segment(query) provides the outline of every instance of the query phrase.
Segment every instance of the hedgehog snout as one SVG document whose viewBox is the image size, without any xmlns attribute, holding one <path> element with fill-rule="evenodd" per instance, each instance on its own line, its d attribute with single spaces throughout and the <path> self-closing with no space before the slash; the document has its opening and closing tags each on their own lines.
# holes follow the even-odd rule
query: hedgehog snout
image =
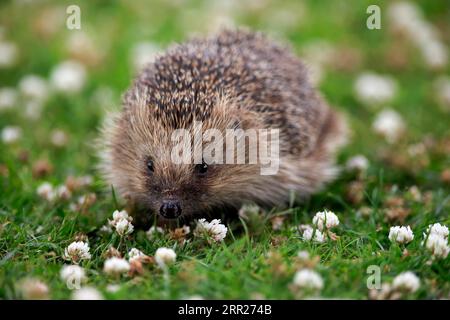
<svg viewBox="0 0 450 320">
<path fill-rule="evenodd" d="M 160 208 L 160 213 L 164 218 L 171 219 L 175 219 L 179 217 L 181 215 L 182 211 L 181 205 L 179 201 L 177 200 L 164 200 Z"/>
</svg>

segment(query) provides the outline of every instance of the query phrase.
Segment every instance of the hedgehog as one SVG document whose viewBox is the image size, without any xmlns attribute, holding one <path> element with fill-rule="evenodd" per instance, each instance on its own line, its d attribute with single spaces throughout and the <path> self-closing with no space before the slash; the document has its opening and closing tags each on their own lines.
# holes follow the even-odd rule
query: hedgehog
<svg viewBox="0 0 450 320">
<path fill-rule="evenodd" d="M 172 45 L 165 53 L 159 55 L 140 72 L 124 95 L 121 110 L 111 117 L 103 129 L 100 168 L 107 182 L 141 215 L 169 221 L 177 221 L 207 214 L 220 210 L 236 210 L 248 202 L 262 207 L 283 208 L 295 193 L 300 200 L 308 197 L 332 180 L 338 172 L 335 160 L 337 150 L 344 144 L 347 130 L 343 116 L 329 106 L 309 81 L 307 69 L 300 59 L 295 56 L 287 45 L 277 43 L 262 33 L 239 29 L 221 31 L 216 35 L 203 38 L 194 38 L 184 43 Z M 244 133 L 234 137 L 247 145 L 244 163 L 222 163 L 208 161 L 201 155 L 192 161 L 180 163 L 173 160 L 174 146 L 173 132 L 180 129 L 193 134 L 204 134 L 209 128 L 226 135 L 232 130 L 277 130 L 278 166 L 275 174 L 261 174 L 261 163 L 248 163 L 249 151 L 259 148 L 251 145 Z M 218 153 L 225 148 L 225 140 L 209 141 Z M 200 147 L 206 146 L 202 139 Z M 200 121 L 201 127 L 195 126 Z"/>
</svg>

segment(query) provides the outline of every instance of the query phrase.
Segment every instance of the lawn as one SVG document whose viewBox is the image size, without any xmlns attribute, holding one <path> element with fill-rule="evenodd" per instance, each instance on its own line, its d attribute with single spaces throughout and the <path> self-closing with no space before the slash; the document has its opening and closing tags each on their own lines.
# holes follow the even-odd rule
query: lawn
<svg viewBox="0 0 450 320">
<path fill-rule="evenodd" d="M 88 279 L 82 284 L 108 299 L 286 299 L 316 297 L 339 299 L 399 298 L 412 299 L 450 299 L 450 258 L 433 254 L 423 241 L 431 224 L 450 225 L 450 80 L 449 76 L 450 8 L 448 1 L 417 1 L 411 6 L 420 12 L 413 33 L 401 24 L 408 10 L 392 12 L 393 1 L 205 1 L 76 1 L 81 10 L 81 30 L 66 28 L 66 8 L 75 1 L 3 1 L 0 5 L 0 173 L 0 299 L 47 297 L 53 299 L 68 299 L 77 294 L 61 278 L 65 249 L 74 241 L 89 242 L 91 258 L 80 262 Z M 174 42 L 181 42 L 193 34 L 204 34 L 215 31 L 222 23 L 268 32 L 275 39 L 289 43 L 297 54 L 307 60 L 317 87 L 332 106 L 345 114 L 352 132 L 350 142 L 339 154 L 338 161 L 342 171 L 337 180 L 303 203 L 293 200 L 289 208 L 260 211 L 245 207 L 246 216 L 227 222 L 228 232 L 223 242 L 205 241 L 193 235 L 196 222 L 192 221 L 187 236 L 165 230 L 149 238 L 146 232 L 150 226 L 136 229 L 124 238 L 104 228 L 114 211 L 126 208 L 126 203 L 115 195 L 96 169 L 99 160 L 94 143 L 107 110 L 119 110 L 121 97 L 142 62 Z M 334 212 L 340 220 L 331 235 L 322 242 L 305 240 L 298 226 L 312 223 L 315 214 L 326 209 Z M 132 247 L 151 257 L 128 274 L 109 276 L 103 269 L 105 260 L 113 255 L 125 256 Z M 411 290 L 393 290 L 393 278 L 408 270 L 420 279 L 420 286 Z M 298 270 L 313 270 L 323 285 L 305 289 L 293 280 Z M 391 242 L 388 236 L 392 226 L 410 226 L 415 238 L 408 243 Z M 161 268 L 152 258 L 159 247 L 172 248 L 176 253 L 176 261 Z M 381 29 L 366 28 L 367 6 L 377 3 L 381 9 Z M 384 289 L 369 290 L 374 268 L 379 272 Z M 47 182 L 59 190 L 53 200 L 44 194 L 42 185 Z M 380 112 L 387 109 L 395 110 L 394 121 L 391 114 L 380 121 Z M 363 75 L 371 88 L 384 87 L 368 95 Z M 369 161 L 349 161 L 360 154 Z M 74 75 L 69 80 L 60 74 L 65 71 Z"/>
</svg>

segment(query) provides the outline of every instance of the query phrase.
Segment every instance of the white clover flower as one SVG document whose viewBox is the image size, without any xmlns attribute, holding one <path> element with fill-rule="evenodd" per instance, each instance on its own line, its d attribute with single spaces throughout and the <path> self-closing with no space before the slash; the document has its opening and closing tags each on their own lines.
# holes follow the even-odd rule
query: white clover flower
<svg viewBox="0 0 450 320">
<path fill-rule="evenodd" d="M 148 42 L 142 42 L 136 44 L 132 49 L 131 55 L 133 67 L 138 71 L 144 68 L 147 64 L 152 63 L 160 50 L 160 47 L 154 43 Z"/>
<path fill-rule="evenodd" d="M 302 237 L 304 241 L 311 241 L 313 238 L 314 235 L 314 241 L 320 243 L 321 243 L 325 242 L 327 238 L 326 237 L 321 231 L 317 229 L 315 231 L 311 226 L 307 225 L 303 225 L 299 227 L 302 231 Z"/>
<path fill-rule="evenodd" d="M 421 51 L 425 64 L 432 69 L 444 69 L 448 62 L 448 54 L 446 46 L 441 41 L 439 38 L 439 30 L 432 24 L 425 20 L 420 8 L 420 7 L 412 3 L 406 2 L 398 2 L 389 6 L 388 11 L 388 15 L 391 25 L 396 29 L 402 32 Z"/>
<path fill-rule="evenodd" d="M 108 234 L 112 233 L 112 229 L 110 225 L 104 225 L 100 228 L 99 232 L 100 231 L 101 233 Z"/>
<path fill-rule="evenodd" d="M 149 229 L 146 233 L 147 238 L 150 240 L 151 240 L 155 238 L 157 233 L 162 234 L 160 235 L 164 234 L 164 230 L 161 227 L 153 226 L 149 228 Z"/>
<path fill-rule="evenodd" d="M 74 61 L 65 61 L 54 68 L 51 73 L 50 80 L 52 85 L 56 90 L 67 93 L 76 93 L 81 91 L 84 86 L 86 79 L 86 71 L 84 66 L 78 62 Z"/>
<path fill-rule="evenodd" d="M 67 145 L 68 140 L 68 136 L 67 135 L 63 130 L 57 129 L 55 130 L 53 130 L 50 137 L 50 140 L 53 145 L 57 147 L 62 147 L 66 145 Z"/>
<path fill-rule="evenodd" d="M 448 63 L 448 52 L 446 46 L 440 41 L 436 39 L 430 39 L 423 43 L 420 47 L 422 55 L 427 66 L 433 69 L 441 69 L 446 67 Z"/>
<path fill-rule="evenodd" d="M 378 113 L 372 125 L 373 130 L 378 134 L 384 137 L 388 143 L 395 143 L 400 137 L 403 133 L 405 129 L 405 124 L 400 114 L 395 111 L 391 109 L 386 109 Z"/>
<path fill-rule="evenodd" d="M 141 257 L 142 257 L 146 255 L 141 251 L 136 248 L 132 248 L 128 253 L 129 261 L 130 262 Z"/>
<path fill-rule="evenodd" d="M 358 171 L 363 172 L 367 170 L 369 166 L 369 162 L 367 158 L 363 155 L 358 155 L 351 157 L 346 163 L 346 169 L 350 171 Z"/>
<path fill-rule="evenodd" d="M 199 236 L 206 236 L 210 240 L 217 242 L 223 241 L 227 233 L 228 229 L 222 224 L 220 219 L 215 219 L 210 222 L 207 222 L 206 219 L 199 219 L 197 223 L 196 229 L 194 231 L 194 235 Z"/>
<path fill-rule="evenodd" d="M 7 87 L 2 87 L 4 88 L 0 88 L 0 111 L 5 110 L 11 109 L 15 107 L 17 103 L 18 97 L 17 91 L 13 88 Z"/>
<path fill-rule="evenodd" d="M 22 131 L 20 127 L 12 126 L 7 126 L 5 127 L 4 127 L 1 133 L 1 136 L 3 143 L 7 144 L 11 144 L 16 142 L 20 139 L 22 135 Z"/>
<path fill-rule="evenodd" d="M 158 265 L 160 268 L 164 268 L 168 265 L 174 263 L 176 259 L 176 254 L 174 250 L 170 248 L 166 248 L 162 247 L 156 250 L 155 256 L 155 260 Z"/>
<path fill-rule="evenodd" d="M 434 234 L 446 239 L 449 235 L 449 231 L 448 227 L 439 223 L 435 223 L 435 224 L 429 226 L 427 230 L 427 234 Z"/>
<path fill-rule="evenodd" d="M 238 215 L 239 213 L 239 217 L 245 220 L 250 220 L 260 215 L 261 209 L 258 205 L 254 204 L 244 204 L 239 210 Z"/>
<path fill-rule="evenodd" d="M 326 210 L 325 211 L 317 212 L 312 221 L 315 226 L 321 231 L 325 229 L 330 229 L 335 227 L 339 225 L 339 220 L 337 216 L 333 212 Z"/>
<path fill-rule="evenodd" d="M 134 219 L 128 215 L 127 211 L 123 210 L 120 211 L 116 210 L 113 213 L 113 220 L 109 220 L 109 224 L 112 226 L 116 226 L 117 223 L 122 220 L 126 220 L 130 222 Z"/>
<path fill-rule="evenodd" d="M 393 281 L 392 287 L 397 290 L 406 291 L 410 293 L 414 293 L 415 292 L 419 289 L 420 285 L 420 279 L 413 273 L 409 271 L 400 274 L 395 277 Z"/>
<path fill-rule="evenodd" d="M 134 227 L 131 222 L 133 219 L 128 214 L 125 210 L 120 211 L 116 210 L 113 213 L 113 220 L 108 221 L 109 225 L 115 228 L 117 232 L 120 236 L 124 236 L 130 234 L 134 231 Z"/>
<path fill-rule="evenodd" d="M 47 285 L 39 279 L 33 278 L 27 278 L 20 281 L 18 288 L 21 294 L 24 299 L 33 300 L 39 300 L 48 299 L 49 295 L 49 289 Z"/>
<path fill-rule="evenodd" d="M 388 7 L 388 15 L 389 23 L 393 25 L 396 28 L 408 32 L 413 31 L 415 26 L 415 22 L 422 19 L 422 14 L 419 7 L 415 4 L 411 2 L 405 1 L 398 1 L 391 3 Z"/>
<path fill-rule="evenodd" d="M 18 49 L 16 45 L 12 42 L 0 41 L 0 68 L 6 68 L 14 66 L 17 61 L 18 53 Z"/>
<path fill-rule="evenodd" d="M 107 284 L 106 290 L 107 292 L 114 293 L 118 292 L 121 288 L 121 286 L 117 284 L 109 284 L 108 286 Z"/>
<path fill-rule="evenodd" d="M 55 191 L 56 193 L 56 195 L 59 199 L 66 200 L 70 199 L 72 195 L 71 191 L 64 185 L 61 185 L 57 187 Z"/>
<path fill-rule="evenodd" d="M 414 235 L 412 230 L 409 225 L 408 227 L 400 226 L 395 226 L 390 228 L 389 236 L 388 236 L 390 241 L 392 242 L 396 242 L 400 244 L 405 244 L 410 242 L 414 239 Z"/>
<path fill-rule="evenodd" d="M 83 260 L 88 260 L 91 258 L 91 254 L 89 252 L 90 249 L 88 243 L 86 243 L 82 241 L 75 241 L 70 244 L 65 250 L 64 256 L 63 256 L 65 260 L 67 260 L 71 261 L 76 264 Z"/>
<path fill-rule="evenodd" d="M 125 219 L 125 220 L 129 220 L 130 218 L 127 212 L 128 211 L 122 210 L 121 211 L 115 210 L 113 213 L 113 221 L 117 221 Z"/>
<path fill-rule="evenodd" d="M 56 194 L 51 184 L 47 182 L 45 182 L 38 186 L 37 191 L 38 196 L 50 202 L 54 200 L 56 196 Z"/>
<path fill-rule="evenodd" d="M 189 226 L 188 225 L 184 225 L 180 228 L 183 230 L 184 234 L 184 235 L 188 235 L 191 231 Z"/>
<path fill-rule="evenodd" d="M 103 297 L 101 293 L 96 289 L 92 287 L 84 287 L 77 290 L 74 290 L 72 294 L 72 300 L 103 300 Z"/>
<path fill-rule="evenodd" d="M 435 26 L 424 19 L 419 18 L 410 25 L 416 30 L 410 30 L 408 35 L 412 41 L 418 48 L 421 51 L 425 45 L 426 46 L 431 42 L 439 42 L 439 34 L 438 29 L 434 27 Z"/>
<path fill-rule="evenodd" d="M 78 285 L 86 281 L 87 279 L 85 271 L 83 268 L 77 265 L 64 265 L 61 270 L 60 272 L 60 276 L 63 281 L 67 283 L 74 284 L 78 284 Z"/>
<path fill-rule="evenodd" d="M 426 247 L 431 253 L 434 257 L 439 259 L 443 259 L 447 257 L 450 251 L 450 248 L 448 244 L 448 240 L 438 234 L 434 234 L 432 233 L 427 237 L 425 245 Z"/>
<path fill-rule="evenodd" d="M 134 227 L 131 222 L 125 219 L 122 219 L 117 222 L 115 226 L 116 231 L 120 236 L 124 236 L 130 234 L 134 231 Z"/>
<path fill-rule="evenodd" d="M 354 87 L 355 94 L 357 99 L 362 103 L 369 105 L 377 105 L 382 104 L 388 102 L 392 100 L 396 93 L 397 86 L 395 81 L 391 77 L 379 75 L 371 72 L 367 72 L 358 76 L 355 82 Z"/>
<path fill-rule="evenodd" d="M 130 270 L 130 266 L 129 262 L 124 259 L 116 257 L 112 257 L 112 258 L 107 259 L 104 264 L 104 272 L 110 275 L 117 276 L 126 273 Z"/>
<path fill-rule="evenodd" d="M 67 39 L 66 44 L 66 48 L 70 56 L 82 61 L 89 65 L 93 65 L 97 63 L 103 56 L 103 51 L 99 49 L 98 43 L 96 43 L 95 39 L 88 34 L 81 30 L 76 31 L 78 32 L 71 32 Z"/>
<path fill-rule="evenodd" d="M 35 75 L 27 75 L 21 79 L 18 85 L 21 94 L 27 98 L 40 101 L 44 101 L 47 99 L 49 92 L 47 83 L 45 79 L 39 76 Z"/>
<path fill-rule="evenodd" d="M 323 281 L 321 275 L 316 272 L 312 270 L 308 269 L 302 269 L 298 271 L 297 271 L 294 277 L 293 283 L 297 288 L 311 290 L 321 290 L 323 287 Z"/>
</svg>

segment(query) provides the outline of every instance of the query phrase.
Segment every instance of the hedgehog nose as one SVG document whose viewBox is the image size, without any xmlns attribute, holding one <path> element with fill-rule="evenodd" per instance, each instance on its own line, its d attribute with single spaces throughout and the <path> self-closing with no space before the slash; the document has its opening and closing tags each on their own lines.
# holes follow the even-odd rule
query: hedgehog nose
<svg viewBox="0 0 450 320">
<path fill-rule="evenodd" d="M 160 214 L 164 217 L 168 219 L 174 219 L 179 217 L 180 216 L 182 211 L 181 208 L 179 201 L 171 200 L 167 200 L 169 201 L 164 201 L 161 207 L 160 208 Z"/>
</svg>

